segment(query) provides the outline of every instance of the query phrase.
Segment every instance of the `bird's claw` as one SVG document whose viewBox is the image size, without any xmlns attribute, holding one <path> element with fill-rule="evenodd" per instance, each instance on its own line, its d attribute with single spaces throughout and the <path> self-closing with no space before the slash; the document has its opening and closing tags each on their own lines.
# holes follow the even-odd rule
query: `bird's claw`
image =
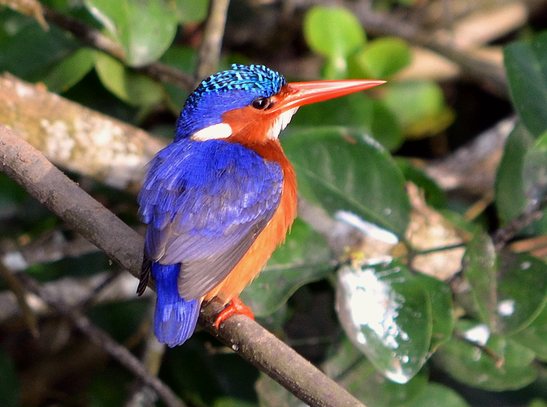
<svg viewBox="0 0 547 407">
<path fill-rule="evenodd" d="M 236 314 L 244 315 L 254 320 L 254 315 L 252 311 L 248 306 L 243 303 L 238 296 L 230 301 L 226 307 L 218 314 L 213 325 L 217 330 L 219 329 L 221 324 L 226 320 Z"/>
</svg>

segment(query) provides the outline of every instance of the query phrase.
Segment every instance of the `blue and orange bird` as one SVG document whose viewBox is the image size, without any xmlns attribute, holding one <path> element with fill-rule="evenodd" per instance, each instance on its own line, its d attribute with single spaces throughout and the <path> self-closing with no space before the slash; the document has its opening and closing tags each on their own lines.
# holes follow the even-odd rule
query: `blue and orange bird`
<svg viewBox="0 0 547 407">
<path fill-rule="evenodd" d="M 144 293 L 150 274 L 155 282 L 157 293 L 154 328 L 159 341 L 171 347 L 184 343 L 194 332 L 202 302 L 217 298 L 227 306 L 217 317 L 216 326 L 235 312 L 253 315 L 239 300 L 238 295 L 262 269 L 277 246 L 282 243 L 296 215 L 297 207 L 296 176 L 277 138 L 300 106 L 341 96 L 379 85 L 384 81 L 363 80 L 323 81 L 288 83 L 282 75 L 262 65 L 234 65 L 230 69 L 214 74 L 202 81 L 188 98 L 177 122 L 174 140 L 153 158 L 138 198 L 140 218 L 147 226 L 144 250 L 144 260 L 138 294 Z"/>
</svg>

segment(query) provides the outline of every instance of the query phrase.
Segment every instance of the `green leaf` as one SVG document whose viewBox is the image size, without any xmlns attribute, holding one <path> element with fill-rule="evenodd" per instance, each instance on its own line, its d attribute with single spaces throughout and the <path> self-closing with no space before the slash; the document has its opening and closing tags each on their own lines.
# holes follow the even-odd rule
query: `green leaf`
<svg viewBox="0 0 547 407">
<path fill-rule="evenodd" d="M 313 51 L 327 58 L 327 66 L 326 73 L 327 77 L 339 76 L 345 73 L 347 69 L 347 58 L 365 44 L 366 39 L 364 31 L 359 21 L 351 12 L 344 8 L 336 7 L 314 6 L 305 14 L 303 26 L 305 40 Z"/>
<path fill-rule="evenodd" d="M 14 407 L 19 406 L 20 390 L 20 384 L 13 364 L 9 356 L 0 349 L 0 399 L 3 407 Z"/>
<path fill-rule="evenodd" d="M 541 166 L 546 163 L 537 163 L 533 157 L 526 160 L 528 151 L 534 148 L 536 141 L 530 132 L 529 133 L 523 125 L 517 125 L 509 136 L 505 144 L 503 156 L 496 175 L 495 192 L 495 202 L 497 211 L 503 225 L 509 222 L 523 213 L 531 203 L 531 199 L 536 199 L 536 196 L 526 196 L 526 187 L 531 192 L 538 191 L 531 185 L 538 185 L 529 181 L 524 182 L 524 178 L 530 176 L 526 173 L 533 167 L 537 165 Z M 527 231 L 539 234 L 547 233 L 547 210 L 544 210 L 542 218 L 527 228 Z M 536 176 L 532 175 L 530 179 L 540 181 Z M 543 136 L 538 141 L 539 145 L 542 145 Z M 523 171 L 526 165 L 527 170 Z M 543 149 L 538 146 L 537 149 Z"/>
<path fill-rule="evenodd" d="M 399 170 L 387 152 L 375 142 L 359 133 L 341 128 L 317 128 L 296 131 L 284 139 L 283 145 L 288 156 L 295 167 L 299 182 L 299 192 L 311 202 L 321 206 L 333 215 L 340 211 L 348 211 L 403 237 L 409 220 L 410 205 L 404 187 L 404 180 Z"/>
<path fill-rule="evenodd" d="M 427 293 L 431 304 L 432 326 L 432 331 L 430 348 L 430 352 L 434 352 L 441 344 L 451 338 L 455 324 L 452 299 L 452 292 L 449 286 L 445 283 L 437 279 L 424 274 L 417 274 L 413 277 L 417 279 L 421 286 Z"/>
<path fill-rule="evenodd" d="M 400 146 L 403 140 L 402 132 L 394 115 L 382 102 L 371 99 L 363 94 L 353 94 L 345 97 L 307 106 L 295 115 L 287 132 L 293 132 L 299 127 L 341 126 L 370 135 L 379 142 L 387 149 L 393 150 Z"/>
<path fill-rule="evenodd" d="M 529 201 L 532 202 L 540 201 L 546 197 L 547 197 L 547 132 L 546 132 L 537 139 L 535 143 L 525 154 L 522 172 L 523 184 L 525 194 Z"/>
<path fill-rule="evenodd" d="M 189 47 L 171 46 L 161 58 L 161 62 L 188 73 L 194 72 L 197 64 L 197 51 Z M 179 87 L 168 83 L 163 85 L 167 91 L 168 99 L 168 103 L 171 110 L 176 114 L 180 112 L 189 93 Z"/>
<path fill-rule="evenodd" d="M 49 71 L 43 79 L 43 81 L 51 92 L 64 92 L 81 80 L 94 66 L 94 51 L 86 48 L 81 48 L 66 58 Z"/>
<path fill-rule="evenodd" d="M 430 298 L 421 281 L 417 278 L 402 264 L 392 262 L 369 265 L 364 265 L 359 268 L 355 266 L 345 266 L 339 270 L 336 299 L 338 316 L 346 333 L 354 345 L 361 350 L 378 370 L 389 379 L 398 383 L 406 383 L 419 371 L 428 358 L 432 332 L 432 315 Z"/>
<path fill-rule="evenodd" d="M 504 49 L 504 62 L 508 77 L 511 96 L 515 107 L 523 123 L 532 134 L 537 137 L 547 130 L 547 32 L 543 32 L 530 42 L 518 42 L 511 44 Z"/>
<path fill-rule="evenodd" d="M 464 273 L 471 286 L 473 297 L 482 321 L 486 322 L 494 332 L 514 333 L 528 326 L 539 314 L 547 302 L 547 263 L 525 253 L 516 254 L 509 252 L 503 252 L 499 257 L 495 252 L 491 241 L 486 234 L 478 234 L 468 245 L 464 260 Z"/>
<path fill-rule="evenodd" d="M 176 0 L 176 12 L 179 23 L 180 22 L 183 24 L 193 23 L 197 23 L 202 22 L 206 18 L 209 5 L 209 0 L 194 0 L 190 1 L 186 0 Z"/>
<path fill-rule="evenodd" d="M 358 70 L 354 73 L 361 77 L 386 78 L 393 75 L 411 63 L 411 53 L 410 48 L 406 42 L 396 37 L 383 37 L 370 42 L 352 58 L 352 63 L 356 64 Z"/>
<path fill-rule="evenodd" d="M 140 106 L 147 107 L 158 103 L 164 98 L 163 88 L 156 82 L 144 75 L 133 72 L 126 68 L 117 60 L 105 54 L 96 52 L 95 55 L 95 67 L 101 81 L 107 89 L 119 98 L 129 104 L 135 106 Z"/>
<path fill-rule="evenodd" d="M 436 134 L 448 127 L 453 121 L 454 115 L 452 111 L 446 106 L 443 93 L 439 85 L 431 81 L 410 81 L 406 82 L 391 83 L 385 87 L 384 101 L 387 107 L 394 112 L 401 126 L 405 131 L 406 136 L 410 138 L 419 138 Z"/>
<path fill-rule="evenodd" d="M 425 375 L 419 374 L 405 384 L 394 383 L 377 373 L 373 365 L 348 341 L 344 339 L 339 344 L 335 344 L 330 350 L 326 360 L 321 369 L 356 397 L 367 405 L 378 407 L 391 407 L 400 405 L 405 402 L 409 402 L 418 396 L 426 388 L 427 380 Z"/>
<path fill-rule="evenodd" d="M 527 327 L 523 330 L 511 336 L 512 339 L 530 349 L 534 352 L 538 358 L 544 362 L 547 362 L 547 306 L 544 306 L 538 317 Z"/>
<path fill-rule="evenodd" d="M 294 224 L 286 242 L 274 253 L 267 266 L 248 288 L 242 293 L 242 298 L 247 305 L 251 306 L 256 316 L 267 316 L 276 311 L 300 287 L 310 282 L 323 278 L 332 270 L 331 259 L 331 254 L 327 244 L 323 237 L 298 219 Z"/>
<path fill-rule="evenodd" d="M 166 50 L 172 42 L 176 33 L 177 23 L 176 11 L 173 3 L 165 0 L 85 0 L 85 4 L 89 11 L 105 28 L 112 37 L 121 44 L 126 53 L 125 60 L 130 66 L 137 67 L 142 66 L 157 60 Z"/>
<path fill-rule="evenodd" d="M 19 28 L 13 35 L 8 35 L 0 37 L 0 71 L 7 71 L 17 76 L 27 80 L 35 81 L 40 80 L 48 73 L 50 69 L 72 53 L 78 46 L 77 42 L 67 34 L 54 26 L 51 26 L 47 33 L 36 23 L 23 23 L 29 19 L 24 19 Z"/>
<path fill-rule="evenodd" d="M 435 354 L 434 359 L 445 371 L 459 381 L 470 386 L 491 391 L 499 391 L 519 389 L 531 383 L 536 379 L 537 373 L 532 364 L 534 357 L 533 352 L 509 338 L 497 335 L 491 334 L 485 325 L 463 321 L 458 324 L 458 329 L 467 340 L 464 340 L 454 337 L 440 348 Z M 490 353 L 485 352 L 473 344 L 475 342 L 489 349 Z"/>
<path fill-rule="evenodd" d="M 404 158 L 397 157 L 395 160 L 398 166 L 402 172 L 406 180 L 411 182 L 418 186 L 424 193 L 427 204 L 437 209 L 444 209 L 447 205 L 447 198 L 445 193 L 432 178 L 419 168 L 415 166 L 412 162 Z"/>
<path fill-rule="evenodd" d="M 402 404 L 402 407 L 440 407 L 438 406 L 447 407 L 467 407 L 469 406 L 465 400 L 457 393 L 453 390 L 449 388 L 436 383 L 429 383 L 425 389 L 415 398 L 411 402 Z"/>
</svg>

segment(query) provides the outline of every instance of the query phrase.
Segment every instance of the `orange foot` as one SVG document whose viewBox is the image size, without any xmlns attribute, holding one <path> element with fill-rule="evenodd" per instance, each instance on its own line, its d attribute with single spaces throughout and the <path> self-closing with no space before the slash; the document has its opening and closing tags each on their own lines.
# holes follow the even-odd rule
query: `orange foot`
<svg viewBox="0 0 547 407">
<path fill-rule="evenodd" d="M 243 303 L 239 297 L 234 297 L 228 304 L 217 316 L 213 325 L 218 330 L 223 322 L 232 316 L 237 314 L 244 315 L 254 320 L 254 315 L 251 309 Z"/>
</svg>

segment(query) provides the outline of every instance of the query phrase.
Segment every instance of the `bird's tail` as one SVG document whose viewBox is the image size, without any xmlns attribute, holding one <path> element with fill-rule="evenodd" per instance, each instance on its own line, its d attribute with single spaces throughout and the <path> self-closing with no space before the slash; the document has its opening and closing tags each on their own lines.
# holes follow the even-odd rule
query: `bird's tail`
<svg viewBox="0 0 547 407">
<path fill-rule="evenodd" d="M 156 284 L 157 296 L 155 312 L 154 328 L 156 336 L 160 342 L 172 347 L 182 344 L 191 337 L 195 329 L 200 310 L 201 300 L 195 299 L 187 301 L 179 295 L 177 281 L 180 270 L 180 264 L 170 265 L 164 265 L 154 262 L 151 267 L 152 275 Z"/>
</svg>

